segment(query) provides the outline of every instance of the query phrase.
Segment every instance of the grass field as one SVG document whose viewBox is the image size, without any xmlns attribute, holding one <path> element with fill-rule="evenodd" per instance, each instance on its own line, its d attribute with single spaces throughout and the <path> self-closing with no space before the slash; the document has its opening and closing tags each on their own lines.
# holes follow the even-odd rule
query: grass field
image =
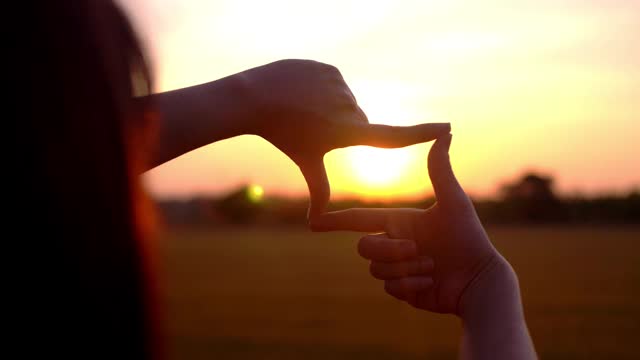
<svg viewBox="0 0 640 360">
<path fill-rule="evenodd" d="M 163 288 L 170 359 L 450 359 L 456 358 L 460 330 L 460 322 L 451 315 L 435 315 L 415 310 L 385 294 L 381 283 L 368 275 L 368 264 L 356 254 L 355 245 L 359 236 L 352 233 L 313 234 L 299 228 L 255 229 L 172 229 L 160 241 Z M 497 247 L 513 265 L 519 275 L 528 323 L 539 353 L 542 359 L 640 359 L 640 228 L 612 228 L 493 228 L 488 231 Z"/>
</svg>

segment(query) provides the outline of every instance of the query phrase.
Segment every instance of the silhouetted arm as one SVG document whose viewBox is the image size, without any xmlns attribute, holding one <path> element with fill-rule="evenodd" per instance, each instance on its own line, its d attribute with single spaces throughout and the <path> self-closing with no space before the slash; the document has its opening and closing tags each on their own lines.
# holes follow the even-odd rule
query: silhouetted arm
<svg viewBox="0 0 640 360">
<path fill-rule="evenodd" d="M 283 60 L 247 70 L 213 82 L 159 94 L 151 95 L 160 113 L 160 131 L 158 144 L 152 156 L 151 168 L 197 148 L 216 141 L 244 134 L 254 134 L 262 137 L 286 154 L 300 169 L 309 187 L 311 215 L 323 213 L 330 199 L 330 189 L 323 161 L 324 154 L 336 148 L 358 145 L 366 145 L 389 148 L 402 147 L 432 140 L 450 130 L 449 124 L 425 124 L 403 127 L 369 124 L 368 120 L 337 68 L 311 60 Z"/>
<path fill-rule="evenodd" d="M 242 78 L 238 73 L 215 81 L 181 89 L 152 95 L 154 104 L 159 112 L 159 119 L 160 123 L 156 149 L 152 151 L 150 169 L 198 148 L 217 141 L 248 133 L 248 124 L 251 117 L 255 115 L 247 95 L 247 90 Z"/>
</svg>

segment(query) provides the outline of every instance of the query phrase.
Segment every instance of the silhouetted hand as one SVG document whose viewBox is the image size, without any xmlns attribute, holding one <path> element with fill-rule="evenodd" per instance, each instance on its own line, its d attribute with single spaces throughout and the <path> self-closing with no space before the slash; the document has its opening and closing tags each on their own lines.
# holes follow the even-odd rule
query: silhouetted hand
<svg viewBox="0 0 640 360">
<path fill-rule="evenodd" d="M 463 293 L 481 272 L 494 263 L 504 262 L 489 240 L 469 199 L 454 176 L 449 160 L 448 151 L 451 140 L 450 134 L 436 140 L 429 154 L 428 161 L 429 173 L 438 202 L 428 210 L 410 209 L 352 209 L 328 213 L 320 216 L 311 226 L 315 231 L 348 230 L 370 232 L 383 231 L 383 234 L 367 235 L 360 240 L 359 247 L 360 254 L 371 261 L 371 271 L 374 276 L 385 281 L 385 288 L 388 293 L 419 308 L 441 313 L 461 313 L 459 306 Z M 413 246 L 416 255 L 429 256 L 435 260 L 435 268 L 432 275 L 423 270 L 421 275 L 416 275 L 416 258 L 402 258 L 401 254 L 410 254 Z"/>
<path fill-rule="evenodd" d="M 449 132 L 450 128 L 449 124 L 424 124 L 406 127 L 399 127 L 369 124 L 366 115 L 358 105 L 355 98 L 338 70 L 333 66 L 309 60 L 282 60 L 239 73 L 250 101 L 255 107 L 255 115 L 248 126 L 248 131 L 266 139 L 286 154 L 299 166 L 309 187 L 311 201 L 310 206 L 310 217 L 323 213 L 329 201 L 330 189 L 323 161 L 323 155 L 333 149 L 357 145 L 366 145 L 389 148 L 402 147 L 432 140 L 438 136 Z"/>
</svg>

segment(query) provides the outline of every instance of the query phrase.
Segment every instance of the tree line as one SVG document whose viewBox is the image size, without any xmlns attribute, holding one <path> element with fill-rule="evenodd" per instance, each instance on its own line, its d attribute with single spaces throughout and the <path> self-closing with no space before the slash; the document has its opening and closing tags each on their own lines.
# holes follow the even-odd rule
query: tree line
<svg viewBox="0 0 640 360">
<path fill-rule="evenodd" d="M 634 189 L 626 194 L 590 197 L 573 196 L 569 197 L 558 196 L 554 190 L 552 177 L 534 173 L 526 173 L 511 183 L 501 186 L 498 196 L 494 199 L 472 199 L 481 220 L 486 224 L 634 224 L 640 225 L 640 189 Z M 251 187 L 244 186 L 224 196 L 215 198 L 196 198 L 188 200 L 165 200 L 156 202 L 163 221 L 171 225 L 222 225 L 226 224 L 243 225 L 303 225 L 306 221 L 307 199 L 267 198 L 257 201 L 251 195 Z M 435 198 L 427 198 L 416 201 L 401 201 L 393 203 L 374 203 L 355 200 L 345 200 L 334 202 L 329 206 L 331 210 L 355 207 L 408 207 L 427 208 L 435 202 Z"/>
</svg>

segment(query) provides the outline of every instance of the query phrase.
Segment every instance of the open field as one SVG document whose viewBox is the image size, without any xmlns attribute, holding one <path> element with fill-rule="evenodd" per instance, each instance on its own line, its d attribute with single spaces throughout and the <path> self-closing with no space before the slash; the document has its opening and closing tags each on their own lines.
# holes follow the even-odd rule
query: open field
<svg viewBox="0 0 640 360">
<path fill-rule="evenodd" d="M 349 233 L 312 234 L 300 228 L 262 229 L 258 228 L 238 229 L 171 229 L 160 240 L 164 304 L 167 308 L 168 342 L 172 359 L 452 359 L 456 357 L 460 328 L 460 322 L 453 316 L 429 314 L 415 310 L 385 294 L 381 282 L 369 277 L 367 263 L 354 251 L 359 234 Z M 638 359 L 640 351 L 640 228 L 559 228 L 494 228 L 488 230 L 497 247 L 513 265 L 519 275 L 529 326 L 542 359 Z"/>
</svg>

